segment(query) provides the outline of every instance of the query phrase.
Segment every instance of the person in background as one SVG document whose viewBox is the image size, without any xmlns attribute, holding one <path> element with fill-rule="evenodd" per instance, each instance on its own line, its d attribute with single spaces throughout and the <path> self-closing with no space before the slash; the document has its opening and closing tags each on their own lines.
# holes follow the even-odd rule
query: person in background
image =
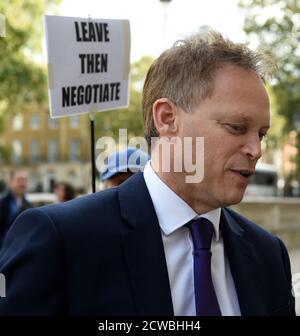
<svg viewBox="0 0 300 336">
<path fill-rule="evenodd" d="M 64 182 L 60 182 L 55 185 L 54 192 L 56 195 L 58 202 L 63 202 L 71 200 L 75 198 L 76 196 L 75 190 L 71 184 Z"/>
<path fill-rule="evenodd" d="M 118 186 L 130 177 L 135 173 L 143 170 L 147 162 L 150 158 L 148 154 L 139 149 L 132 147 L 128 147 L 127 149 L 120 151 L 114 152 L 109 155 L 105 161 L 103 172 L 101 176 L 101 180 L 104 184 L 105 188 L 110 188 Z"/>
<path fill-rule="evenodd" d="M 32 204 L 26 199 L 25 194 L 27 190 L 28 182 L 28 177 L 26 171 L 20 169 L 11 171 L 8 183 L 8 190 L 4 193 L 0 199 L 0 248 L 6 233 L 17 216 L 23 211 L 27 209 L 32 207 Z"/>
</svg>

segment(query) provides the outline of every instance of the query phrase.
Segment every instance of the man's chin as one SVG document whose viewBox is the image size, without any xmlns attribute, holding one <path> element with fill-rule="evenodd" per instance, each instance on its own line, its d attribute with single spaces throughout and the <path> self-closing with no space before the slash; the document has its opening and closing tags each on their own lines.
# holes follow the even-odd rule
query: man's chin
<svg viewBox="0 0 300 336">
<path fill-rule="evenodd" d="M 242 200 L 244 196 L 244 192 L 237 192 L 235 193 L 234 193 L 226 195 L 224 202 L 226 205 L 224 206 L 228 206 L 240 203 Z"/>
</svg>

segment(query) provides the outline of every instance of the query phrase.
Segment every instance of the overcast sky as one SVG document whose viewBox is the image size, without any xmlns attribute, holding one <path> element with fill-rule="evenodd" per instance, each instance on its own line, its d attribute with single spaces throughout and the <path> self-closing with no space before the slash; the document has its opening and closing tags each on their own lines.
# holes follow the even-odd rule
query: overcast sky
<svg viewBox="0 0 300 336">
<path fill-rule="evenodd" d="M 131 60 L 135 61 L 144 55 L 150 55 L 157 56 L 166 47 L 171 45 L 178 39 L 190 33 L 198 31 L 201 26 L 208 25 L 235 41 L 244 42 L 245 36 L 242 30 L 243 20 L 243 16 L 240 12 L 237 6 L 237 0 L 172 0 L 166 7 L 158 0 L 64 0 L 61 6 L 60 14 L 64 16 L 89 17 L 89 15 L 93 18 L 129 19 L 131 27 Z"/>
</svg>

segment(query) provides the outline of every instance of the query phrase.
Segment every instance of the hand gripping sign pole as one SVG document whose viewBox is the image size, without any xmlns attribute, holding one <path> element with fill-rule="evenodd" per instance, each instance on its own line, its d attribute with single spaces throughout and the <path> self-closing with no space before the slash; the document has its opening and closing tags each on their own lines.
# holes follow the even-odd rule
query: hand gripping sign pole
<svg viewBox="0 0 300 336">
<path fill-rule="evenodd" d="M 97 19 L 53 16 L 45 16 L 46 46 L 47 46 L 50 113 L 52 119 L 76 114 L 89 113 L 90 119 L 91 156 L 92 164 L 92 191 L 96 192 L 95 136 L 94 131 L 95 113 L 128 107 L 128 84 L 130 64 L 130 28 L 128 20 Z"/>
</svg>

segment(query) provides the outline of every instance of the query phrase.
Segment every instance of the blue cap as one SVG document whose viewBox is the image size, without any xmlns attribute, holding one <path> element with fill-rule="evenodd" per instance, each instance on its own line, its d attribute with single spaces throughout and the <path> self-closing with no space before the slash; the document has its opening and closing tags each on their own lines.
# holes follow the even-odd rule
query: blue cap
<svg viewBox="0 0 300 336">
<path fill-rule="evenodd" d="M 104 168 L 101 178 L 102 181 L 106 181 L 119 173 L 130 172 L 134 173 L 143 170 L 147 162 L 151 158 L 148 154 L 141 150 L 134 147 L 128 147 L 126 150 L 115 152 L 109 155 L 105 161 Z"/>
</svg>

